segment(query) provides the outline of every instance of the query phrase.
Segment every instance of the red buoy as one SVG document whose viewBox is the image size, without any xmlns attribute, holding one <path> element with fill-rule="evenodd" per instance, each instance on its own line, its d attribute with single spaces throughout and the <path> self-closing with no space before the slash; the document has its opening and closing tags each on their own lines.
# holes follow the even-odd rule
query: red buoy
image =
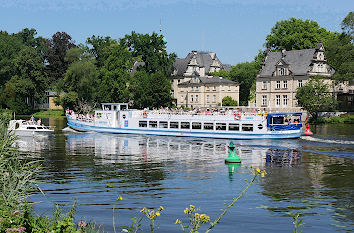
<svg viewBox="0 0 354 233">
<path fill-rule="evenodd" d="M 306 127 L 305 136 L 310 136 L 314 134 L 311 132 L 309 124 L 307 124 Z"/>
</svg>

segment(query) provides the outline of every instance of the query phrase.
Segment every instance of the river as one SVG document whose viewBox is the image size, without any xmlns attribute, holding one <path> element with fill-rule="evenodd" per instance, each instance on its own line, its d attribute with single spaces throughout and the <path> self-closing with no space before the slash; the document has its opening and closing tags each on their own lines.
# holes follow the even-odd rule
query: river
<svg viewBox="0 0 354 233">
<path fill-rule="evenodd" d="M 78 133 L 62 129 L 66 128 L 66 119 L 43 119 L 44 123 L 56 126 L 55 136 L 47 138 L 20 138 L 17 143 L 21 150 L 34 152 L 43 162 L 42 172 L 38 175 L 41 182 L 40 187 L 45 195 L 39 192 L 30 197 L 36 213 L 51 215 L 55 203 L 63 206 L 67 211 L 77 199 L 76 221 L 82 220 L 87 221 L 93 220 L 98 224 L 102 224 L 105 232 L 113 232 L 112 221 L 112 209 L 117 197 L 121 195 L 124 199 L 118 203 L 116 211 L 116 226 L 130 225 L 132 217 L 143 216 L 139 211 L 144 207 L 157 209 L 160 205 L 166 208 L 156 220 L 156 232 L 182 232 L 179 226 L 174 224 L 177 218 L 187 224 L 187 217 L 182 211 L 191 204 L 200 208 L 200 213 L 205 213 L 215 219 L 232 199 L 246 187 L 245 179 L 250 180 L 252 175 L 246 166 L 252 166 L 267 170 L 268 174 L 254 183 L 246 194 L 229 211 L 212 231 L 220 233 L 238 232 L 247 233 L 260 232 L 264 233 L 289 232 L 293 231 L 292 216 L 299 213 L 304 220 L 303 232 L 354 232 L 354 125 L 321 125 L 311 128 L 316 136 L 284 140 L 233 140 L 242 162 L 241 166 L 224 164 L 224 160 L 227 156 L 229 140 L 172 137 L 86 133 Z M 145 218 L 142 223 L 144 232 L 148 232 L 148 222 Z"/>
</svg>

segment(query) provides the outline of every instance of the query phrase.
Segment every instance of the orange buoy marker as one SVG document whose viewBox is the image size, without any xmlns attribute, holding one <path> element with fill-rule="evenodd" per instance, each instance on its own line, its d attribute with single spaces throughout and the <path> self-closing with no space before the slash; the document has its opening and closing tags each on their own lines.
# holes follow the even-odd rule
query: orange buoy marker
<svg viewBox="0 0 354 233">
<path fill-rule="evenodd" d="M 305 136 L 310 136 L 314 134 L 311 132 L 309 124 L 307 124 L 306 127 Z"/>
</svg>

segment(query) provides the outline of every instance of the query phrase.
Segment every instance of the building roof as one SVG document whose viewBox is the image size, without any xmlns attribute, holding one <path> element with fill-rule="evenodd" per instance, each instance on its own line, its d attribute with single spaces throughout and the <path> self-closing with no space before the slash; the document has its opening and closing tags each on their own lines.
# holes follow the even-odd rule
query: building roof
<svg viewBox="0 0 354 233">
<path fill-rule="evenodd" d="M 216 77 L 212 76 L 214 77 L 194 77 L 190 80 L 189 81 L 178 84 L 178 86 L 182 85 L 197 84 L 238 84 L 237 82 L 233 81 L 220 77 Z M 196 82 L 192 79 L 199 79 L 199 82 Z"/>
<path fill-rule="evenodd" d="M 186 70 L 188 65 L 194 56 L 196 57 L 196 60 L 198 67 L 203 67 L 205 68 L 205 72 L 206 74 L 210 73 L 210 67 L 213 63 L 214 60 L 219 60 L 215 54 L 216 53 L 200 51 L 199 52 L 195 51 L 191 51 L 186 57 L 187 58 L 177 58 L 173 66 L 177 71 L 176 77 L 177 76 L 183 76 Z M 225 65 L 221 65 L 220 69 L 224 69 L 224 66 L 227 67 L 229 66 Z M 213 58 L 211 54 L 213 54 Z"/>
<path fill-rule="evenodd" d="M 314 62 L 314 53 L 324 47 L 320 41 L 316 48 L 299 50 L 295 50 L 287 51 L 285 50 L 277 52 L 271 52 L 268 48 L 266 52 L 266 57 L 264 61 L 264 64 L 258 76 L 259 77 L 268 77 L 272 76 L 276 69 L 278 62 L 281 62 L 286 65 L 291 73 L 291 75 L 298 76 L 306 75 L 310 71 L 311 67 Z M 333 75 L 335 71 L 332 68 L 329 72 Z"/>
</svg>

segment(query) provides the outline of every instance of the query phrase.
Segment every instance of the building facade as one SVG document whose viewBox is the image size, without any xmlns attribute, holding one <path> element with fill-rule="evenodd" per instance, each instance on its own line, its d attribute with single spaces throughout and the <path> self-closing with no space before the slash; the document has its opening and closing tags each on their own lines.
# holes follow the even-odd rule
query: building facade
<svg viewBox="0 0 354 233">
<path fill-rule="evenodd" d="M 319 43 L 316 48 L 310 49 L 297 50 L 276 52 L 266 51 L 266 55 L 262 65 L 262 67 L 256 79 L 256 107 L 290 109 L 294 109 L 299 108 L 295 97 L 298 88 L 303 86 L 309 79 L 311 77 L 318 75 L 329 78 L 324 81 L 329 84 L 332 84 L 331 78 L 334 74 L 334 70 L 327 63 L 324 53 L 324 48 L 322 43 Z M 332 92 L 335 90 L 332 86 Z"/>
<path fill-rule="evenodd" d="M 202 52 L 192 51 L 183 59 L 178 58 L 174 64 L 174 68 L 171 79 L 173 91 L 173 95 L 175 103 L 178 107 L 183 106 L 191 108 L 208 107 L 215 107 L 221 105 L 224 97 L 229 96 L 239 102 L 239 83 L 220 77 L 215 77 L 210 74 L 213 72 L 217 72 L 221 70 L 226 70 L 230 67 L 222 64 L 214 52 Z"/>
</svg>

